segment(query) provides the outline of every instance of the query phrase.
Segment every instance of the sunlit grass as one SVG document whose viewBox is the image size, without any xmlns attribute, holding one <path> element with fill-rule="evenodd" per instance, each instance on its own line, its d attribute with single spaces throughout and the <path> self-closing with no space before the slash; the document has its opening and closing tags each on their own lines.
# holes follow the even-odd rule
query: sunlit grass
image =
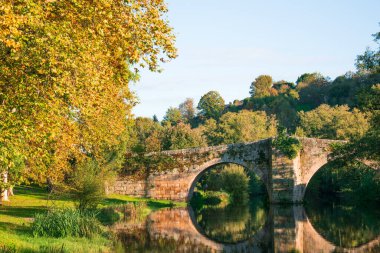
<svg viewBox="0 0 380 253">
<path fill-rule="evenodd" d="M 45 251 L 50 248 L 63 249 L 68 252 L 111 252 L 112 240 L 100 235 L 90 239 L 86 238 L 75 238 L 69 237 L 61 238 L 33 237 L 30 225 L 34 216 L 38 213 L 46 212 L 50 208 L 74 208 L 75 204 L 73 200 L 62 197 L 50 196 L 44 188 L 23 186 L 15 188 L 15 195 L 10 197 L 10 202 L 6 202 L 3 206 L 0 206 L 0 253 L 3 247 L 17 248 L 17 252 L 36 252 Z M 129 203 L 147 202 L 141 212 L 146 215 L 155 210 L 165 207 L 170 207 L 185 206 L 186 203 L 175 202 L 163 200 L 156 200 L 139 198 L 121 195 L 113 194 L 107 197 L 98 207 L 117 206 Z"/>
</svg>

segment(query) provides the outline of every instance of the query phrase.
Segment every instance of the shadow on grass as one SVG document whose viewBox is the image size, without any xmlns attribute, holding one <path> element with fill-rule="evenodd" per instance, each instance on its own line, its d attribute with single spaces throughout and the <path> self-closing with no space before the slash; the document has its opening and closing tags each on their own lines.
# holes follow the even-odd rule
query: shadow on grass
<svg viewBox="0 0 380 253">
<path fill-rule="evenodd" d="M 15 217 L 20 218 L 33 218 L 37 213 L 41 213 L 46 211 L 47 210 L 46 207 L 40 206 L 35 207 L 35 206 L 30 207 L 26 206 L 27 207 L 13 206 L 5 206 L 0 209 L 0 215 L 6 215 Z"/>
<path fill-rule="evenodd" d="M 24 224 L 25 225 L 18 225 L 13 223 L 5 222 L 0 222 L 0 230 L 3 231 L 10 231 L 15 234 L 22 235 L 31 235 L 31 230 L 29 226 Z"/>
<path fill-rule="evenodd" d="M 14 188 L 14 192 L 16 196 L 17 195 L 23 196 L 21 195 L 28 196 L 32 196 L 33 198 L 42 199 L 46 200 L 48 196 L 48 192 L 45 188 L 28 186 L 18 186 Z"/>
<path fill-rule="evenodd" d="M 50 193 L 49 192 L 46 188 L 42 187 L 34 186 L 18 186 L 14 188 L 15 197 L 16 196 L 24 196 L 31 197 L 35 199 L 46 200 L 50 200 L 69 201 L 73 201 L 72 197 L 68 194 L 60 192 L 56 192 Z"/>
</svg>

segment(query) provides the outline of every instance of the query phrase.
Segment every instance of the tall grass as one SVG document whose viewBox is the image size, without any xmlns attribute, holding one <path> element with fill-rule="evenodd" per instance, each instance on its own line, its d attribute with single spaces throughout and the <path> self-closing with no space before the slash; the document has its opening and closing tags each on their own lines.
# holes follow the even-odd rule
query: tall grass
<svg viewBox="0 0 380 253">
<path fill-rule="evenodd" d="M 99 222 L 96 218 L 96 213 L 88 211 L 86 212 L 80 212 L 79 210 L 71 209 L 56 209 L 43 214 L 37 214 L 33 223 L 32 224 L 32 230 L 35 237 L 41 236 L 48 237 L 65 237 L 69 236 L 76 237 L 86 237 L 90 238 L 97 234 L 101 234 L 102 230 L 101 224 Z"/>
</svg>

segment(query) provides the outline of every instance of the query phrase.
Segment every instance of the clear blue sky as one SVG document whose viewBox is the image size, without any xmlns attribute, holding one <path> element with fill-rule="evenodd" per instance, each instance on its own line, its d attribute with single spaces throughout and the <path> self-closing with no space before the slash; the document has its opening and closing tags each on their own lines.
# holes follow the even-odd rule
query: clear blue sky
<svg viewBox="0 0 380 253">
<path fill-rule="evenodd" d="M 271 1 L 241 0 L 234 1 L 216 0 L 167 0 L 169 8 L 168 19 L 176 34 L 179 57 L 169 63 L 162 65 L 163 73 L 151 73 L 145 70 L 141 71 L 141 81 L 131 86 L 141 101 L 134 109 L 134 115 L 152 117 L 155 113 L 160 120 L 170 106 L 177 106 L 188 97 L 194 98 L 196 105 L 201 96 L 212 89 L 218 91 L 227 102 L 249 96 L 249 85 L 259 74 L 269 74 L 276 80 L 283 79 L 294 82 L 301 73 L 317 71 L 332 78 L 354 69 L 354 61 L 357 55 L 362 53 L 367 46 L 375 46 L 370 35 L 380 30 L 380 0 L 316 0 L 312 1 L 298 0 L 275 0 Z"/>
</svg>

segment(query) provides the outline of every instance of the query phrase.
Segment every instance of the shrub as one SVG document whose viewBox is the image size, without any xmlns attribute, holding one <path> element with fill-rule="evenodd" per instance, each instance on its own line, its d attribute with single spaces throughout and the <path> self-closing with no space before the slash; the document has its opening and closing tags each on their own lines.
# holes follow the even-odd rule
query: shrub
<svg viewBox="0 0 380 253">
<path fill-rule="evenodd" d="M 105 177 L 99 172 L 100 170 L 96 161 L 90 159 L 79 165 L 75 171 L 73 171 L 72 175 L 68 180 L 67 185 L 63 187 L 65 187 L 64 191 L 68 193 L 71 198 L 77 201 L 77 206 L 80 211 L 96 208 L 96 207 L 105 197 Z"/>
<path fill-rule="evenodd" d="M 287 130 L 285 129 L 281 131 L 280 131 L 278 136 L 273 141 L 273 145 L 279 150 L 286 156 L 290 159 L 294 159 L 298 154 L 300 151 L 302 147 L 301 142 L 297 139 L 293 137 L 287 135 Z"/>
<path fill-rule="evenodd" d="M 232 202 L 242 201 L 246 201 L 248 200 L 249 192 L 249 181 L 250 179 L 243 167 L 234 165 L 229 165 L 231 166 L 227 166 L 221 171 L 221 175 L 223 179 L 223 190 L 230 194 Z"/>
<path fill-rule="evenodd" d="M 65 237 L 69 236 L 78 237 L 86 237 L 90 238 L 97 234 L 101 233 L 102 230 L 99 222 L 96 218 L 96 213 L 87 211 L 88 212 L 80 212 L 79 210 L 69 209 L 57 209 L 41 214 L 37 214 L 32 225 L 33 236 L 60 237 Z"/>
</svg>

